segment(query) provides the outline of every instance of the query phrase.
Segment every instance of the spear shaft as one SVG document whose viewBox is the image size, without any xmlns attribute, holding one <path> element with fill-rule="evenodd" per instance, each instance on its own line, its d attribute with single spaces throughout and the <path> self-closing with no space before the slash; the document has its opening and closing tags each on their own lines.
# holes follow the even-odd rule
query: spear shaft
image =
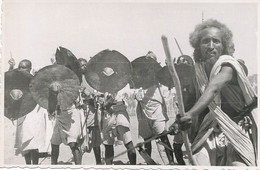
<svg viewBox="0 0 260 170">
<path fill-rule="evenodd" d="M 167 63 L 168 68 L 172 78 L 175 85 L 176 90 L 176 94 L 178 102 L 179 110 L 179 114 L 182 116 L 184 116 L 185 111 L 184 110 L 183 98 L 182 97 L 181 87 L 178 75 L 175 68 L 173 60 L 171 56 L 169 48 L 168 43 L 167 37 L 163 35 L 162 37 L 161 37 L 164 49 L 166 55 Z M 189 161 L 191 165 L 196 165 L 195 160 L 192 155 L 191 148 L 191 144 L 190 144 L 187 131 L 182 131 L 183 139 L 186 149 L 186 150 L 188 154 Z"/>
<path fill-rule="evenodd" d="M 182 56 L 183 54 L 183 53 L 176 38 L 174 38 L 175 41 L 181 54 Z"/>
</svg>

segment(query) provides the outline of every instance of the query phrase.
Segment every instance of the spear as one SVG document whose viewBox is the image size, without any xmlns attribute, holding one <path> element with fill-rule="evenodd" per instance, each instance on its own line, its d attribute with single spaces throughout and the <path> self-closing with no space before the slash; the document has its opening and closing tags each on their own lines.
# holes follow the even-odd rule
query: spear
<svg viewBox="0 0 260 170">
<path fill-rule="evenodd" d="M 182 97 L 181 87 L 178 75 L 175 68 L 173 60 L 170 53 L 168 42 L 168 40 L 166 36 L 162 35 L 162 37 L 161 38 L 164 49 L 166 55 L 167 65 L 172 78 L 175 85 L 176 91 L 177 101 L 178 99 L 179 112 L 180 116 L 184 116 L 185 111 L 184 110 L 183 98 Z M 191 148 L 191 144 L 190 144 L 187 131 L 182 131 L 183 140 L 188 154 L 189 161 L 191 165 L 196 165 L 195 160 L 192 155 Z"/>
<path fill-rule="evenodd" d="M 113 157 L 107 159 L 110 160 L 114 159 L 128 152 L 129 151 L 135 149 L 136 147 L 139 152 L 141 156 L 145 161 L 148 165 L 157 165 L 157 164 L 145 151 L 141 149 L 141 146 L 154 140 L 161 138 L 163 136 L 173 133 L 172 131 L 166 131 L 158 135 L 156 135 L 148 139 L 143 142 L 139 143 L 134 146 L 130 148 L 125 151 L 124 151 Z M 167 148 L 171 150 L 173 149 L 169 148 Z"/>
<path fill-rule="evenodd" d="M 176 38 L 174 38 L 175 41 L 181 54 L 182 56 L 183 54 L 183 53 L 180 47 Z"/>
</svg>

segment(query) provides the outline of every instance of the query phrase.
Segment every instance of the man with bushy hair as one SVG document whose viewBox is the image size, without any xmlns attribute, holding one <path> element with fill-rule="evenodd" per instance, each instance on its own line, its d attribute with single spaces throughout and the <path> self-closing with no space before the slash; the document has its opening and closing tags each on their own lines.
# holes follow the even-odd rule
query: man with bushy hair
<svg viewBox="0 0 260 170">
<path fill-rule="evenodd" d="M 181 129 L 184 130 L 190 128 L 196 132 L 191 135 L 195 135 L 192 145 L 192 150 L 195 160 L 198 165 L 227 166 L 256 166 L 256 154 L 257 150 L 254 144 L 256 142 L 257 128 L 252 115 L 252 110 L 257 107 L 257 97 L 250 84 L 241 66 L 236 59 L 232 57 L 228 49 L 232 41 L 232 33 L 227 26 L 216 20 L 210 19 L 196 26 L 195 30 L 190 35 L 190 43 L 194 49 L 194 53 L 196 77 L 196 86 L 199 97 L 193 107 L 182 117 L 177 117 Z"/>
<path fill-rule="evenodd" d="M 195 62 L 201 61 L 205 61 L 205 55 L 204 57 L 201 53 L 200 47 L 199 47 L 202 36 L 202 31 L 206 29 L 207 28 L 211 28 L 213 27 L 219 29 L 222 35 L 221 39 L 223 48 L 222 55 L 230 55 L 228 50 L 229 46 L 233 41 L 232 39 L 233 35 L 230 29 L 225 25 L 217 21 L 218 20 L 209 19 L 201 24 L 197 25 L 194 31 L 194 32 L 191 33 L 189 38 L 191 46 L 194 48 L 194 58 Z"/>
</svg>

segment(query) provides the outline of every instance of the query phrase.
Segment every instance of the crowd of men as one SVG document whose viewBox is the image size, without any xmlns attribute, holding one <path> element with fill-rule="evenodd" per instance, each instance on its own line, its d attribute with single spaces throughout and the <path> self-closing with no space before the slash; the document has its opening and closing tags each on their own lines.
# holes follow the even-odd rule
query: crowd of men
<svg viewBox="0 0 260 170">
<path fill-rule="evenodd" d="M 136 111 L 138 123 L 138 135 L 144 139 L 143 145 L 136 146 L 133 141 L 130 126 L 130 119 L 127 110 L 127 104 L 123 96 L 118 92 L 114 94 L 108 93 L 101 93 L 87 86 L 85 78 L 83 74 L 87 65 L 87 60 L 82 58 L 78 59 L 80 70 L 83 76 L 82 78 L 80 94 L 72 106 L 64 110 L 55 110 L 55 124 L 51 132 L 42 133 L 42 137 L 38 135 L 39 128 L 34 128 L 40 124 L 31 124 L 30 129 L 26 125 L 26 120 L 30 119 L 31 113 L 19 119 L 23 119 L 17 128 L 16 143 L 15 147 L 19 149 L 25 158 L 26 164 L 38 164 L 40 140 L 46 141 L 43 136 L 48 136 L 47 133 L 51 133 L 51 164 L 58 164 L 59 152 L 59 145 L 63 143 L 69 146 L 72 152 L 75 164 L 82 164 L 82 156 L 84 152 L 89 152 L 93 149 L 97 165 L 102 164 L 101 157 L 101 146 L 103 143 L 105 150 L 105 164 L 109 165 L 113 164 L 115 138 L 122 140 L 125 147 L 130 165 L 136 165 L 137 150 L 140 151 L 140 147 L 144 148 L 145 153 L 150 157 L 152 148 L 150 139 L 157 136 L 164 148 L 167 159 L 166 164 L 171 165 L 177 164 L 180 165 L 185 165 L 185 161 L 183 160 L 181 131 L 188 130 L 192 145 L 192 154 L 197 165 L 220 166 L 257 166 L 257 128 L 254 115 L 252 113 L 253 109 L 257 107 L 256 101 L 257 97 L 250 84 L 247 78 L 247 72 L 233 56 L 234 48 L 232 33 L 225 25 L 216 20 L 210 19 L 196 26 L 195 30 L 190 35 L 190 43 L 194 50 L 194 66 L 196 78 L 194 85 L 196 92 L 196 102 L 188 109 L 183 117 L 176 116 L 176 120 L 172 126 L 167 127 L 167 122 L 169 119 L 163 91 L 168 88 L 158 82 L 151 86 L 145 89 L 136 89 L 135 98 L 137 102 Z M 28 60 L 23 60 L 18 64 L 18 69 L 30 72 L 33 64 Z M 32 145 L 23 145 L 29 140 L 23 140 L 23 136 L 29 133 L 36 135 L 33 131 L 37 131 L 38 138 L 34 137 L 30 142 Z M 168 136 L 163 134 L 169 131 L 173 131 L 177 141 L 171 146 Z M 37 112 L 47 113 L 46 109 L 41 108 L 37 105 Z M 14 69 L 14 60 L 9 60 L 10 70 Z M 156 60 L 155 56 L 150 52 L 146 55 Z M 180 59 L 179 62 L 188 62 L 184 59 Z M 174 161 L 173 152 L 177 160 L 178 161 Z M 38 114 L 38 119 L 44 119 Z M 134 83 L 131 87 L 135 89 Z M 177 109 L 174 114 L 178 114 Z"/>
</svg>

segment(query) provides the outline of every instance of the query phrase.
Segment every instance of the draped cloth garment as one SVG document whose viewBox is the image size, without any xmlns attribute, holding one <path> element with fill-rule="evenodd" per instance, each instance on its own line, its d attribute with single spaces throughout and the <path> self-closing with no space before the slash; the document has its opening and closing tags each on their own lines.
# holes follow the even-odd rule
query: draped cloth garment
<svg viewBox="0 0 260 170">
<path fill-rule="evenodd" d="M 72 142 L 80 142 L 80 138 L 81 140 L 86 134 L 86 130 L 83 129 L 85 122 L 85 117 L 84 113 L 82 109 L 77 109 L 75 105 L 72 105 L 72 106 L 66 109 L 61 111 L 63 112 L 56 116 L 56 120 L 51 141 L 51 143 L 55 145 L 59 145 L 62 143 L 66 145 Z"/>
<path fill-rule="evenodd" d="M 15 145 L 16 150 L 16 154 L 20 154 L 20 153 L 24 154 L 28 152 L 29 150 L 38 149 L 40 153 L 41 152 L 50 152 L 51 147 L 50 146 L 50 140 L 52 135 L 53 127 L 52 122 L 49 120 L 47 110 L 43 108 L 38 105 L 37 104 L 35 108 L 33 111 L 22 117 L 17 120 L 17 127 Z"/>
<path fill-rule="evenodd" d="M 221 109 L 221 98 L 219 93 L 209 105 L 208 107 L 210 111 L 205 117 L 199 129 L 198 135 L 196 137 L 192 145 L 192 149 L 193 153 L 197 152 L 202 146 L 212 135 L 214 130 L 216 129 L 217 125 L 224 134 L 229 142 L 234 148 L 234 149 L 242 159 L 246 165 L 251 166 L 255 166 L 255 159 L 254 149 L 249 137 L 241 128 L 240 126 L 230 119 L 228 115 L 224 113 Z M 210 80 L 214 78 L 214 76 L 218 74 L 222 68 L 222 64 L 228 63 L 236 70 L 237 74 L 237 78 L 239 86 L 242 90 L 246 105 L 250 105 L 253 101 L 256 95 L 251 86 L 249 81 L 246 76 L 242 68 L 236 60 L 230 56 L 224 55 L 219 57 L 219 58 L 212 68 L 210 75 Z M 203 93 L 208 83 L 208 79 L 205 71 L 203 63 L 196 63 L 195 65 L 197 84 L 200 92 Z M 229 95 L 235 96 L 230 88 Z"/>
</svg>

